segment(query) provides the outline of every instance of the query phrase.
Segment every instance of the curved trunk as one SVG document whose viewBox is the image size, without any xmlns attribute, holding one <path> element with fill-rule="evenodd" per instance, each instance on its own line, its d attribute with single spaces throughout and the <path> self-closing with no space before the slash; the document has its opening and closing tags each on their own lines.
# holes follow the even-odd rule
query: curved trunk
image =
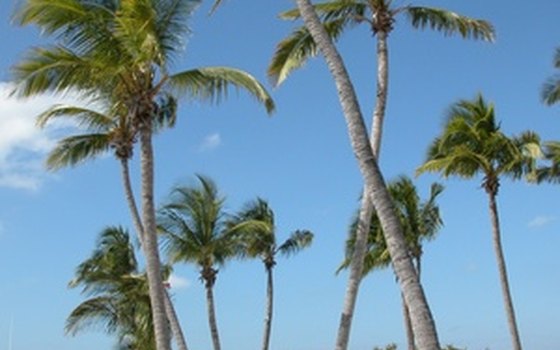
<svg viewBox="0 0 560 350">
<path fill-rule="evenodd" d="M 125 191 L 125 195 L 136 231 L 141 245 L 142 247 L 144 244 L 144 229 L 136 203 L 130 180 L 129 168 L 129 164 L 128 160 L 123 158 L 124 159 L 120 159 L 121 165 L 121 172 L 123 184 Z M 164 301 L 165 313 L 166 313 L 171 329 L 172 333 L 175 338 L 178 350 L 188 350 L 188 348 L 176 312 L 168 294 L 165 290 Z"/>
<path fill-rule="evenodd" d="M 214 350 L 219 350 L 221 349 L 218 330 L 217 325 L 214 302 L 213 289 L 212 283 L 207 282 L 206 285 L 207 310 L 208 314 L 208 318 Z"/>
<path fill-rule="evenodd" d="M 267 295 L 265 315 L 264 328 L 264 332 L 262 348 L 264 350 L 268 350 L 270 341 L 271 329 L 272 320 L 273 314 L 273 272 L 272 267 L 266 266 L 267 278 Z"/>
<path fill-rule="evenodd" d="M 146 268 L 148 279 L 150 299 L 151 304 L 157 350 L 171 350 L 169 329 L 165 312 L 164 299 L 165 292 L 162 279 L 161 270 L 161 266 L 157 241 L 153 186 L 154 181 L 153 164 L 152 132 L 149 125 L 144 125 L 140 132 L 141 166 L 142 190 L 142 214 L 145 231 L 144 232 L 144 243 L 142 246 L 146 262 Z"/>
<path fill-rule="evenodd" d="M 308 0 L 296 0 L 306 26 L 317 45 L 325 57 L 330 71 L 334 78 L 343 112 L 345 117 L 352 146 L 358 161 L 361 173 L 364 178 L 368 194 L 379 216 L 396 275 L 399 280 L 401 290 L 410 309 L 413 327 L 419 350 L 439 350 L 439 343 L 433 319 L 423 291 L 418 279 L 406 245 L 399 219 L 396 214 L 392 201 L 372 151 L 367 132 L 355 93 L 341 57 L 329 38 L 312 6 Z"/>
<path fill-rule="evenodd" d="M 496 256 L 500 280 L 504 302 L 513 348 L 515 350 L 522 350 L 520 338 L 517 326 L 515 314 L 508 280 L 505 259 L 501 242 L 501 237 L 498 214 L 496 199 L 496 195 L 492 193 L 488 193 L 489 197 L 489 207 L 492 226 L 493 238 L 493 244 Z"/>
</svg>

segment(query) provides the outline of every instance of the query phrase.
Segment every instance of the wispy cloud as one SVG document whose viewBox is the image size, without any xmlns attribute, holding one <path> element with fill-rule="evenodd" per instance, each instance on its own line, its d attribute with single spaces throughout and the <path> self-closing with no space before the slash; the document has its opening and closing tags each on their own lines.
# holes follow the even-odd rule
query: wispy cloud
<svg viewBox="0 0 560 350">
<path fill-rule="evenodd" d="M 19 189 L 36 190 L 40 185 L 45 176 L 42 164 L 44 156 L 53 146 L 61 130 L 68 128 L 69 124 L 59 123 L 54 123 L 50 126 L 42 130 L 35 126 L 35 119 L 37 115 L 51 106 L 58 103 L 77 104 L 85 104 L 76 96 L 69 95 L 63 98 L 50 95 L 44 95 L 28 99 L 19 99 L 9 96 L 13 87 L 11 83 L 0 82 L 0 187 L 7 187 Z"/>
<path fill-rule="evenodd" d="M 528 227 L 531 228 L 539 228 L 547 225 L 551 223 L 556 220 L 556 217 L 552 216 L 548 216 L 540 215 L 533 219 L 528 223 Z"/>
<path fill-rule="evenodd" d="M 167 281 L 172 289 L 184 289 L 188 288 L 191 284 L 191 281 L 185 278 L 179 276 L 175 274 L 171 274 L 168 279 Z"/>
<path fill-rule="evenodd" d="M 200 146 L 199 145 L 199 150 L 200 152 L 204 152 L 213 150 L 217 148 L 222 144 L 222 140 L 220 134 L 218 133 L 214 133 L 205 137 Z"/>
</svg>

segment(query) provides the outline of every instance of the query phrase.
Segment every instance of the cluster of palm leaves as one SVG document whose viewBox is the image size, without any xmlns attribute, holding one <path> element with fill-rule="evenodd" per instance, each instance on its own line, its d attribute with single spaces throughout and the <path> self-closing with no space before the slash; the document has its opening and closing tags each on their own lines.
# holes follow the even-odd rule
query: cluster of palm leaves
<svg viewBox="0 0 560 350">
<path fill-rule="evenodd" d="M 213 291 L 218 276 L 219 268 L 234 258 L 260 258 L 265 266 L 267 277 L 267 299 L 263 343 L 263 349 L 269 348 L 273 311 L 273 271 L 277 255 L 288 256 L 298 252 L 311 244 L 313 236 L 311 232 L 304 230 L 295 231 L 282 244 L 277 244 L 274 213 L 266 201 L 259 198 L 246 204 L 240 212 L 234 215 L 228 215 L 223 208 L 224 199 L 211 179 L 198 175 L 199 184 L 192 186 L 177 186 L 172 191 L 168 202 L 162 205 L 158 217 L 158 225 L 163 241 L 163 248 L 170 263 L 190 263 L 198 267 L 206 290 L 209 323 L 214 349 L 221 349 Z M 101 233 L 97 247 L 92 256 L 77 268 L 75 279 L 70 283 L 72 287 L 82 285 L 84 294 L 96 296 L 79 305 L 68 318 L 67 332 L 73 334 L 87 326 L 103 323 L 107 332 L 118 334 L 119 344 L 141 350 L 154 349 L 151 309 L 145 273 L 139 274 L 134 251 L 127 232 L 120 228 L 108 228 Z M 163 280 L 169 275 L 170 270 L 166 269 Z"/>
</svg>

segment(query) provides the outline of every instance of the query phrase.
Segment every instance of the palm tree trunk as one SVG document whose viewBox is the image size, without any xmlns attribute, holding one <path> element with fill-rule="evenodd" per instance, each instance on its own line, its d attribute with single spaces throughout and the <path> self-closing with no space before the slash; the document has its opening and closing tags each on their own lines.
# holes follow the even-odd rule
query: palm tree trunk
<svg viewBox="0 0 560 350">
<path fill-rule="evenodd" d="M 221 349 L 218 330 L 215 311 L 213 291 L 213 287 L 211 283 L 206 283 L 206 288 L 207 308 L 209 324 L 214 350 L 219 350 Z"/>
<path fill-rule="evenodd" d="M 493 243 L 496 256 L 501 286 L 510 333 L 512 340 L 513 350 L 522 350 L 522 348 L 519 334 L 512 299 L 507 274 L 505 259 L 501 242 L 501 237 L 496 199 L 496 195 L 492 193 L 488 193 L 489 197 L 489 205 L 493 236 Z"/>
<path fill-rule="evenodd" d="M 367 238 L 374 210 L 374 206 L 368 195 L 368 189 L 364 186 L 361 202 L 358 223 L 359 221 L 353 257 L 352 255 L 351 268 L 348 280 L 343 309 L 341 316 L 336 343 L 336 350 L 347 350 L 355 305 L 360 284 L 362 277 L 364 257 L 367 251 Z M 376 105 L 373 117 L 371 139 L 372 151 L 374 156 L 379 160 L 383 127 L 388 91 L 388 64 L 387 33 L 383 31 L 377 32 L 377 49 L 378 63 L 377 82 Z"/>
<path fill-rule="evenodd" d="M 343 112 L 346 120 L 351 143 L 359 164 L 361 173 L 364 178 L 369 197 L 372 201 L 380 219 L 387 243 L 395 273 L 399 280 L 401 290 L 410 309 L 413 327 L 419 350 L 439 350 L 439 343 L 435 326 L 428 304 L 412 263 L 396 212 L 371 148 L 366 129 L 354 89 L 342 60 L 338 52 L 323 27 L 309 0 L 296 0 L 305 24 L 317 45 L 325 57 L 330 71 L 334 78 Z"/>
<path fill-rule="evenodd" d="M 262 350 L 268 350 L 270 342 L 271 328 L 273 313 L 273 272 L 272 267 L 266 266 L 267 276 L 267 295 L 265 315 L 264 328 L 264 334 L 263 339 Z"/>
<path fill-rule="evenodd" d="M 412 325 L 410 317 L 410 313 L 405 301 L 404 294 L 403 296 L 401 292 L 402 301 L 403 313 L 403 317 L 406 334 L 407 340 L 407 346 L 408 350 L 415 350 L 415 346 L 414 335 L 412 327 Z"/>
<path fill-rule="evenodd" d="M 148 121 L 140 130 L 141 166 L 142 190 L 142 214 L 145 231 L 143 248 L 146 261 L 146 268 L 148 279 L 150 299 L 151 304 L 157 350 L 171 350 L 169 329 L 165 312 L 164 299 L 165 292 L 162 279 L 161 270 L 161 266 L 157 241 L 153 186 L 154 180 L 153 161 L 154 163 L 152 140 L 152 131 Z"/>
<path fill-rule="evenodd" d="M 123 184 L 125 191 L 125 195 L 141 247 L 144 245 L 144 230 L 136 203 L 130 180 L 129 167 L 129 163 L 127 159 L 123 158 L 120 159 L 121 165 L 121 172 Z M 165 301 L 164 299 L 165 312 L 169 322 L 171 330 L 177 344 L 178 350 L 189 350 L 176 313 L 168 293 L 165 290 Z"/>
</svg>

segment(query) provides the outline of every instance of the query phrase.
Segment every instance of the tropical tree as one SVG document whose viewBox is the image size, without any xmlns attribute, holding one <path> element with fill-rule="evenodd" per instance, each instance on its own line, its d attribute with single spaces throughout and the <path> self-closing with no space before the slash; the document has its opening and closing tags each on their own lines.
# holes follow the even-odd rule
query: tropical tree
<svg viewBox="0 0 560 350">
<path fill-rule="evenodd" d="M 120 227 L 108 227 L 100 233 L 96 247 L 92 255 L 77 267 L 74 279 L 68 285 L 73 288 L 82 287 L 82 293 L 88 296 L 88 299 L 78 305 L 71 313 L 66 322 L 66 332 L 73 335 L 82 330 L 94 326 L 102 326 L 108 334 L 117 334 L 119 348 L 124 349 L 147 350 L 155 350 L 155 343 L 150 303 L 146 275 L 139 271 L 134 249 L 127 231 Z"/>
<path fill-rule="evenodd" d="M 187 20 L 200 1 L 195 0 L 139 0 L 135 1 L 73 0 L 26 0 L 18 10 L 14 19 L 22 25 L 35 24 L 46 34 L 55 35 L 56 44 L 31 50 L 13 69 L 14 80 L 17 84 L 16 93 L 22 96 L 31 96 L 48 91 L 62 93 L 72 90 L 104 100 L 117 101 L 126 111 L 126 116 L 132 128 L 132 134 L 140 140 L 142 222 L 145 233 L 143 245 L 151 299 L 157 349 L 166 350 L 170 348 L 170 339 L 166 323 L 164 289 L 160 273 L 160 261 L 157 243 L 154 199 L 153 195 L 154 161 L 152 141 L 154 126 L 153 120 L 158 116 L 156 101 L 169 94 L 180 94 L 195 98 L 217 102 L 224 96 L 230 86 L 244 89 L 265 105 L 268 113 L 274 109 L 273 102 L 264 88 L 254 77 L 240 70 L 226 67 L 210 67 L 194 69 L 174 74 L 169 73 L 171 59 L 184 47 L 183 38 L 188 31 Z"/>
<path fill-rule="evenodd" d="M 502 246 L 497 203 L 497 196 L 502 177 L 509 177 L 517 180 L 527 174 L 534 178 L 536 161 L 541 155 L 540 140 L 534 132 L 526 132 L 517 137 L 509 138 L 500 130 L 500 124 L 496 121 L 494 106 L 486 102 L 482 96 L 478 95 L 474 100 L 462 100 L 452 105 L 449 111 L 446 123 L 442 132 L 433 142 L 429 148 L 426 162 L 417 169 L 418 174 L 425 172 L 440 172 L 444 177 L 455 176 L 469 179 L 479 174 L 483 176 L 482 187 L 488 195 L 490 216 L 492 227 L 492 235 L 509 329 L 511 334 L 513 349 L 518 350 L 522 349 L 507 273 L 505 259 Z"/>
<path fill-rule="evenodd" d="M 416 187 L 410 178 L 405 176 L 401 176 L 387 185 L 401 221 L 410 255 L 414 261 L 418 279 L 421 280 L 421 262 L 424 241 L 433 239 L 443 224 L 436 200 L 443 190 L 443 186 L 437 182 L 431 185 L 429 198 L 425 201 L 421 201 Z M 391 261 L 378 216 L 374 212 L 369 229 L 367 247 L 367 252 L 364 258 L 363 266 L 363 277 L 377 269 L 389 267 Z M 345 247 L 345 258 L 337 272 L 350 267 L 354 250 L 359 224 L 359 214 L 353 218 Z M 407 305 L 403 297 L 403 314 L 409 350 L 415 349 L 413 332 Z"/>
<path fill-rule="evenodd" d="M 330 0 L 313 6 L 321 20 L 327 34 L 335 42 L 347 28 L 366 22 L 376 39 L 377 61 L 377 78 L 376 101 L 373 117 L 370 140 L 374 156 L 379 160 L 383 126 L 388 96 L 389 66 L 388 38 L 399 14 L 403 14 L 407 16 L 413 27 L 422 29 L 427 27 L 442 32 L 446 35 L 458 34 L 463 37 L 493 41 L 494 31 L 491 24 L 482 20 L 469 18 L 447 10 L 407 5 L 403 6 L 395 6 L 392 0 Z M 301 67 L 309 57 L 317 54 L 318 47 L 309 30 L 304 26 L 293 31 L 291 35 L 279 43 L 268 72 L 274 84 L 279 85 L 295 69 Z M 367 228 L 373 214 L 374 208 L 367 195 L 367 189 L 363 189 L 360 217 L 361 225 L 356 243 L 361 247 L 357 249 L 354 261 L 356 267 L 351 270 L 337 340 L 337 346 L 346 349 L 349 337 L 352 316 L 359 285 L 362 256 L 361 253 L 365 251 Z M 281 18 L 292 20 L 301 16 L 298 8 L 281 14 Z"/>
<path fill-rule="evenodd" d="M 544 103 L 548 105 L 552 105 L 558 103 L 560 100 L 560 75 L 556 74 L 548 79 L 543 85 L 541 92 L 541 98 Z M 557 48 L 553 60 L 553 65 L 555 69 L 560 69 L 560 48 Z"/>
<path fill-rule="evenodd" d="M 239 255 L 241 250 L 241 245 L 236 237 L 236 233 L 240 226 L 231 226 L 226 224 L 225 212 L 223 208 L 224 198 L 219 195 L 217 188 L 213 181 L 207 177 L 197 176 L 200 186 L 178 186 L 172 189 L 169 201 L 162 206 L 158 219 L 159 227 L 164 239 L 164 248 L 171 263 L 183 262 L 188 263 L 193 263 L 200 268 L 200 278 L 204 283 L 206 291 L 208 318 L 214 349 L 218 350 L 221 348 L 215 310 L 215 306 L 213 290 L 219 270 L 227 261 Z"/>
<path fill-rule="evenodd" d="M 408 254 L 402 228 L 368 139 L 367 131 L 357 99 L 355 91 L 342 59 L 309 0 L 297 0 L 297 4 L 305 24 L 318 48 L 324 56 L 337 88 L 339 99 L 346 122 L 352 147 L 366 185 L 367 195 L 372 202 L 381 222 L 392 261 L 393 268 L 398 279 L 407 304 L 410 308 L 412 324 L 417 338 L 417 345 L 420 350 L 439 350 L 439 343 L 434 321 L 421 285 L 417 278 L 413 264 Z M 365 244 L 356 244 L 356 254 L 358 262 L 352 266 L 351 276 L 357 277 L 350 280 L 348 290 L 353 290 L 355 296 L 362 274 L 362 268 L 361 264 L 366 250 Z M 344 310 L 353 310 L 347 313 L 343 312 L 341 318 L 341 328 L 349 331 L 354 307 L 355 298 L 345 300 Z M 338 336 L 336 350 L 347 349 L 349 332 L 344 332 L 343 336 Z M 364 228 L 369 222 L 360 220 Z"/>
<path fill-rule="evenodd" d="M 312 243 L 313 235 L 310 231 L 304 230 L 297 230 L 291 233 L 287 239 L 280 244 L 277 243 L 276 230 L 273 211 L 265 200 L 259 198 L 246 204 L 244 208 L 227 224 L 231 227 L 238 227 L 237 233 L 243 244 L 243 254 L 253 258 L 260 258 L 264 265 L 267 277 L 266 307 L 265 311 L 264 330 L 262 349 L 268 350 L 270 342 L 271 329 L 273 313 L 273 269 L 277 262 L 276 260 L 278 255 L 287 257 L 297 253 L 308 246 Z"/>
</svg>

